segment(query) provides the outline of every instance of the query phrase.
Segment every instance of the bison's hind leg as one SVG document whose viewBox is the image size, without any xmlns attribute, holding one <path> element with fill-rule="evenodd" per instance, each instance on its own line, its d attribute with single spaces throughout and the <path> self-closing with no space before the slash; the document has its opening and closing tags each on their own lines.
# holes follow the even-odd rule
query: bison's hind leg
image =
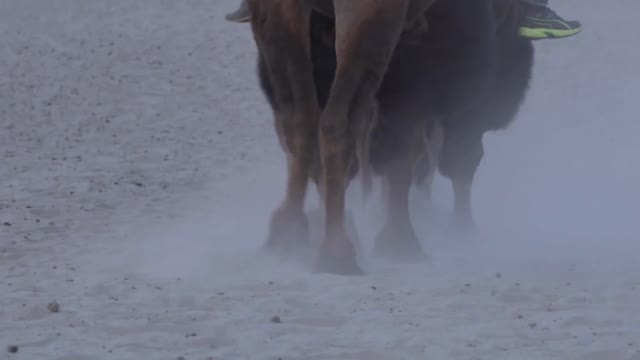
<svg viewBox="0 0 640 360">
<path fill-rule="evenodd" d="M 408 196 L 411 183 L 410 177 L 400 176 L 391 176 L 386 178 L 385 191 L 387 206 L 387 215 L 382 229 L 376 237 L 373 252 L 374 256 L 385 259 L 405 261 L 416 261 L 426 259 L 427 257 L 422 248 L 410 219 L 408 208 Z"/>
<path fill-rule="evenodd" d="M 327 103 L 320 116 L 319 137 L 323 176 L 324 202 L 326 207 L 325 226 L 325 234 L 316 267 L 318 271 L 345 274 L 356 274 L 360 272 L 356 257 L 355 247 L 346 230 L 345 217 L 345 192 L 348 182 L 348 170 L 356 154 L 358 136 L 354 132 L 354 121 L 367 118 L 367 114 L 375 107 L 375 98 L 400 36 L 407 13 L 409 1 L 351 0 L 333 0 L 336 23 L 336 57 L 338 66 Z"/>
<path fill-rule="evenodd" d="M 249 2 L 252 15 L 251 22 L 255 40 L 261 57 L 260 62 L 261 85 L 270 102 L 274 112 L 276 129 L 281 144 L 287 156 L 287 182 L 285 198 L 279 208 L 274 211 L 271 218 L 271 224 L 265 250 L 288 255 L 299 250 L 308 248 L 308 222 L 304 209 L 308 181 L 317 145 L 317 129 L 320 110 L 316 97 L 309 54 L 308 26 L 310 9 L 296 0 L 268 1 L 254 0 Z"/>
<path fill-rule="evenodd" d="M 374 249 L 374 256 L 388 258 L 396 260 L 421 260 L 426 258 L 411 222 L 409 208 L 409 193 L 415 177 L 414 171 L 419 158 L 425 155 L 426 150 L 424 124 L 424 119 L 416 118 L 400 131 L 393 136 L 393 141 L 389 145 L 394 149 L 387 149 L 394 154 L 382 169 L 385 182 L 386 208 L 386 218 L 383 228 L 376 238 Z"/>
</svg>

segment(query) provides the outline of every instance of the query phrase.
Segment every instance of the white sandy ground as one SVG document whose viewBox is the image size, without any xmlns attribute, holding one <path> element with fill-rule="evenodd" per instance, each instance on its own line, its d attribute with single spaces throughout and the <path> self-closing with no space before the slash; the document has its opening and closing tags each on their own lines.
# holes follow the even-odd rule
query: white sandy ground
<svg viewBox="0 0 640 360">
<path fill-rule="evenodd" d="M 363 257 L 368 276 L 352 278 L 313 274 L 302 262 L 284 263 L 262 257 L 257 250 L 265 237 L 268 215 L 283 194 L 282 157 L 271 126 L 270 113 L 256 85 L 253 42 L 247 26 L 226 23 L 222 16 L 237 3 L 231 0 L 148 1 L 0 0 L 0 359 L 360 359 L 519 359 L 640 360 L 640 208 L 638 86 L 640 57 L 637 26 L 638 0 L 553 1 L 558 12 L 583 20 L 586 32 L 572 39 L 536 43 L 538 58 L 531 94 L 516 123 L 509 131 L 485 136 L 486 155 L 478 175 L 474 200 L 480 232 L 474 244 L 455 244 L 444 236 L 450 209 L 450 185 L 438 179 L 434 203 L 429 205 L 418 191 L 413 205 L 416 225 L 432 260 L 419 264 L 390 264 Z M 369 249 L 381 217 L 375 198 L 363 211 L 359 201 L 351 201 L 364 249 Z M 55 299 L 61 308 L 51 313 L 46 306 Z M 10 344 L 19 346 L 16 354 L 4 351 Z"/>
</svg>

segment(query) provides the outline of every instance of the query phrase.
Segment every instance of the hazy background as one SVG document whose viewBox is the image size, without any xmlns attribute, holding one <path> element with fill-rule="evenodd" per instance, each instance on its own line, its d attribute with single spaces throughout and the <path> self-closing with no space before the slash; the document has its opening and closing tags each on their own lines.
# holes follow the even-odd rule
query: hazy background
<svg viewBox="0 0 640 360">
<path fill-rule="evenodd" d="M 473 202 L 479 230 L 475 244 L 451 244 L 444 236 L 452 204 L 449 181 L 437 179 L 433 204 L 424 203 L 416 191 L 413 217 L 431 261 L 419 265 L 385 264 L 363 257 L 369 277 L 350 279 L 311 274 L 303 262 L 283 263 L 259 256 L 258 247 L 264 242 L 269 214 L 282 198 L 284 161 L 272 127 L 271 113 L 256 85 L 254 44 L 248 26 L 225 22 L 223 16 L 238 4 L 230 0 L 150 1 L 0 0 L 0 224 L 0 273 L 6 285 L 0 292 L 0 345 L 19 343 L 26 355 L 60 359 L 135 358 L 142 355 L 169 359 L 187 353 L 193 358 L 300 358 L 415 358 L 426 354 L 440 358 L 524 358 L 637 359 L 637 339 L 638 267 L 640 214 L 637 67 L 640 62 L 636 27 L 640 1 L 552 0 L 552 6 L 561 16 L 582 21 L 584 33 L 570 39 L 536 42 L 536 68 L 529 97 L 511 129 L 485 135 L 485 155 L 476 179 Z M 357 219 L 362 245 L 368 248 L 380 225 L 379 202 L 375 199 L 364 210 L 354 195 L 350 206 Z M 373 285 L 397 296 L 409 290 L 415 297 L 381 299 L 368 293 Z M 265 330 L 273 314 L 288 314 L 294 324 Z M 44 310 L 51 299 L 59 300 L 64 310 L 54 318 Z M 567 313 L 546 313 L 549 303 L 559 303 Z M 389 307 L 404 307 L 404 315 L 390 319 Z M 201 339 L 186 337 L 194 326 Z M 472 282 L 470 293 L 459 289 Z M 414 319 L 421 325 L 406 329 Z M 565 284 L 582 283 L 580 289 Z"/>
</svg>

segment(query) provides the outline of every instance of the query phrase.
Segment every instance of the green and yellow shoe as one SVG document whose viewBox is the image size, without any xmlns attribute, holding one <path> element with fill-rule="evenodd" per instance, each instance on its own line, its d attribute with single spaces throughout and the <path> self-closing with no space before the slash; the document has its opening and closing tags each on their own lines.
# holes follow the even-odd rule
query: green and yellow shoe
<svg viewBox="0 0 640 360">
<path fill-rule="evenodd" d="M 557 15 L 554 11 L 547 7 L 541 6 L 531 6 L 529 12 L 519 30 L 520 36 L 533 40 L 548 39 L 563 38 L 573 36 L 581 32 L 582 27 L 579 21 L 568 21 Z"/>
</svg>

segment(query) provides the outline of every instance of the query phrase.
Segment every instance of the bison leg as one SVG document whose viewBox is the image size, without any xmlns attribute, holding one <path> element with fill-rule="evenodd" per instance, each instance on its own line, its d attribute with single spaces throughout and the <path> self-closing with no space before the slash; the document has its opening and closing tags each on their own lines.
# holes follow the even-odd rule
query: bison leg
<svg viewBox="0 0 640 360">
<path fill-rule="evenodd" d="M 304 212 L 304 205 L 309 176 L 310 166 L 314 159 L 314 152 L 317 145 L 317 128 L 319 112 L 312 75 L 308 35 L 309 9 L 303 8 L 297 0 L 266 1 L 256 0 L 250 2 L 252 28 L 258 49 L 262 57 L 273 95 L 272 102 L 275 118 L 275 125 L 281 144 L 287 155 L 287 183 L 285 199 L 282 204 L 272 215 L 271 224 L 265 249 L 285 253 L 308 246 L 308 221 Z"/>
<path fill-rule="evenodd" d="M 450 126 L 452 127 L 445 127 L 445 134 L 443 146 L 440 159 L 440 172 L 452 181 L 454 194 L 454 226 L 456 231 L 470 232 L 475 228 L 475 224 L 471 207 L 471 193 L 473 181 L 477 168 L 482 158 L 484 153 L 482 141 L 483 132 L 474 129 L 462 127 Z"/>
<path fill-rule="evenodd" d="M 362 273 L 357 263 L 355 248 L 347 233 L 345 223 L 345 192 L 347 185 L 348 168 L 355 157 L 355 144 L 358 138 L 354 134 L 354 121 L 375 106 L 374 96 L 379 87 L 398 40 L 406 15 L 408 1 L 352 0 L 333 0 L 336 23 L 336 40 L 337 70 L 327 104 L 320 117 L 320 146 L 322 167 L 325 210 L 325 235 L 316 267 L 318 271 L 343 274 L 358 274 Z"/>
<path fill-rule="evenodd" d="M 374 252 L 377 256 L 402 260 L 418 260 L 426 258 L 418 240 L 411 222 L 409 210 L 409 192 L 413 181 L 415 164 L 421 154 L 424 144 L 421 132 L 416 130 L 411 134 L 413 139 L 400 146 L 410 145 L 403 152 L 401 157 L 394 160 L 387 170 L 385 177 L 386 182 L 385 186 L 387 211 L 386 220 L 382 230 L 376 238 Z"/>
</svg>

